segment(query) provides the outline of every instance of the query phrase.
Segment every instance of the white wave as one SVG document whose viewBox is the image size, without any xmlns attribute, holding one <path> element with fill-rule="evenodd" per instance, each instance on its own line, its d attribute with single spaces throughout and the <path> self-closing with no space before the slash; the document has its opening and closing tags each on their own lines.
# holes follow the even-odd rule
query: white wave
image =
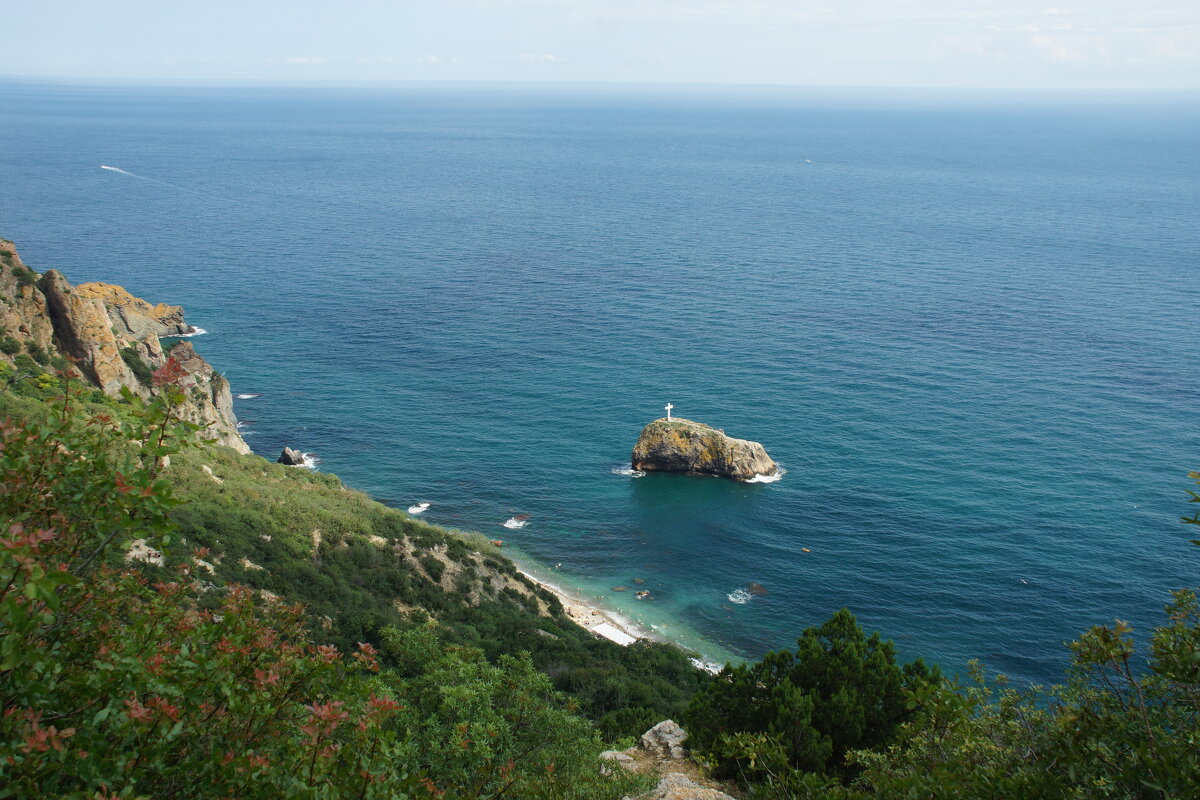
<svg viewBox="0 0 1200 800">
<path fill-rule="evenodd" d="M 408 507 L 407 512 L 410 514 L 420 514 L 427 510 L 431 504 L 427 502 L 421 502 Z"/>
<path fill-rule="evenodd" d="M 528 524 L 528 520 L 521 520 L 514 517 L 509 519 L 503 523 L 503 527 L 510 529 L 519 529 L 523 528 Z"/>
<path fill-rule="evenodd" d="M 193 331 L 189 333 L 173 334 L 169 338 L 187 338 L 207 334 L 208 330 L 193 325 Z"/>
<path fill-rule="evenodd" d="M 257 398 L 262 395 L 258 393 L 241 393 L 236 395 L 236 398 L 244 400 Z"/>
<path fill-rule="evenodd" d="M 631 463 L 626 463 L 624 466 L 611 469 L 612 474 L 636 478 L 644 477 L 646 473 L 643 471 L 633 469 Z"/>
<path fill-rule="evenodd" d="M 740 588 L 727 595 L 727 599 L 731 602 L 737 604 L 746 604 L 752 598 L 752 594 L 745 588 Z"/>
<path fill-rule="evenodd" d="M 314 453 L 302 453 L 302 464 L 290 465 L 299 468 L 307 468 L 315 471 L 317 465 L 320 461 L 320 458 Z"/>
<path fill-rule="evenodd" d="M 717 674 L 721 671 L 722 666 L 710 661 L 704 661 L 698 658 L 690 658 L 689 660 L 692 665 L 711 674 Z"/>
<path fill-rule="evenodd" d="M 767 475 L 757 474 L 751 478 L 743 481 L 747 483 L 771 483 L 780 481 L 787 470 L 778 467 L 776 471 L 773 475 Z"/>
</svg>

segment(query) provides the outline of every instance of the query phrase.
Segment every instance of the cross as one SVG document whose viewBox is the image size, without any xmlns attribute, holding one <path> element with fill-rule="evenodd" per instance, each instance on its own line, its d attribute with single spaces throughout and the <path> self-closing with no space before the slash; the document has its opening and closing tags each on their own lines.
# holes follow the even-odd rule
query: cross
<svg viewBox="0 0 1200 800">
<path fill-rule="evenodd" d="M 671 421 L 671 412 L 674 407 L 670 402 L 664 407 L 667 412 L 667 421 Z"/>
</svg>

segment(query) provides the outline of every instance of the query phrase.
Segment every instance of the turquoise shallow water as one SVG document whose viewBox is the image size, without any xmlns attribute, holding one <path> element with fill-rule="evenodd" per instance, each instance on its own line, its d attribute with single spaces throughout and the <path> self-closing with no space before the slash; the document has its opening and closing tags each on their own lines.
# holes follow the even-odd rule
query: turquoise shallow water
<svg viewBox="0 0 1200 800">
<path fill-rule="evenodd" d="M 236 404 L 254 450 L 272 457 L 286 444 L 319 453 L 322 467 L 397 507 L 428 500 L 427 520 L 503 538 L 554 576 L 716 656 L 756 657 L 846 604 L 908 656 L 925 655 L 956 671 L 972 656 L 1021 680 L 1051 681 L 1066 661 L 1062 641 L 1118 615 L 1144 631 L 1159 620 L 1169 588 L 1195 584 L 1199 552 L 1185 544 L 1185 473 L 1200 466 L 1200 382 L 1195 369 L 1200 244 L 1196 97 L 1039 102 L 933 93 L 894 103 L 865 93 L 613 91 L 444 87 L 363 90 L 107 88 L 0 84 L 0 229 L 36 269 L 60 268 L 73 279 L 119 282 L 145 298 L 181 303 L 208 333 L 194 342 L 249 398 Z M 680 475 L 621 476 L 637 433 L 670 400 L 681 415 L 763 443 L 788 472 L 780 483 L 751 485 Z M 610 589 L 637 578 L 654 594 L 650 603 Z M 754 580 L 770 591 L 741 605 L 728 596 Z M 531 515 L 522 531 L 500 527 L 515 513 Z"/>
</svg>

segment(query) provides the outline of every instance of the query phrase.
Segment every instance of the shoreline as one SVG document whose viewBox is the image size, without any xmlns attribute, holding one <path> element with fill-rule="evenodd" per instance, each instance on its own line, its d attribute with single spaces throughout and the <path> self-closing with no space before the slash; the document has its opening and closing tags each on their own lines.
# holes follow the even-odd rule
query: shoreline
<svg viewBox="0 0 1200 800">
<path fill-rule="evenodd" d="M 553 594 L 561 603 L 568 618 L 593 635 L 607 639 L 621 646 L 628 646 L 641 639 L 673 646 L 689 654 L 691 662 L 699 669 L 715 674 L 721 670 L 724 665 L 705 660 L 692 650 L 656 632 L 645 629 L 621 614 L 594 601 L 584 599 L 578 589 L 570 590 L 551 582 L 532 571 L 528 561 L 520 561 L 509 556 L 521 575 Z"/>
</svg>

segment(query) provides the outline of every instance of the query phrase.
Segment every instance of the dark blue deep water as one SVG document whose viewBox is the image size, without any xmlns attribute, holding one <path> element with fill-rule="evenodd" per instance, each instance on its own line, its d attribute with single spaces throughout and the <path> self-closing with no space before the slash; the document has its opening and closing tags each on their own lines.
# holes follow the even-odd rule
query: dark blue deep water
<svg viewBox="0 0 1200 800">
<path fill-rule="evenodd" d="M 0 230 L 36 269 L 60 268 L 74 281 L 113 281 L 150 300 L 180 303 L 208 334 L 193 341 L 249 398 L 237 404 L 254 450 L 273 458 L 286 443 L 321 455 L 321 468 L 397 507 L 428 500 L 428 521 L 502 537 L 561 585 L 577 588 L 715 657 L 757 656 L 846 605 L 910 656 L 923 655 L 957 671 L 973 656 L 1019 680 L 1053 681 L 1067 659 L 1062 644 L 1090 625 L 1124 617 L 1143 633 L 1159 621 L 1170 589 L 1199 583 L 1200 549 L 1187 545 L 1186 471 L 1200 467 L 1200 154 L 1197 98 L 1049 98 L 841 93 L 425 87 L 368 90 L 93 88 L 0 83 Z M 640 430 L 670 400 L 680 415 L 762 442 L 787 471 L 780 483 L 747 485 L 709 478 L 618 475 Z M 741 605 L 727 597 L 754 580 L 770 591 Z M 643 577 L 653 602 L 609 590 Z M 516 512 L 532 516 L 523 531 L 499 527 Z"/>
</svg>

